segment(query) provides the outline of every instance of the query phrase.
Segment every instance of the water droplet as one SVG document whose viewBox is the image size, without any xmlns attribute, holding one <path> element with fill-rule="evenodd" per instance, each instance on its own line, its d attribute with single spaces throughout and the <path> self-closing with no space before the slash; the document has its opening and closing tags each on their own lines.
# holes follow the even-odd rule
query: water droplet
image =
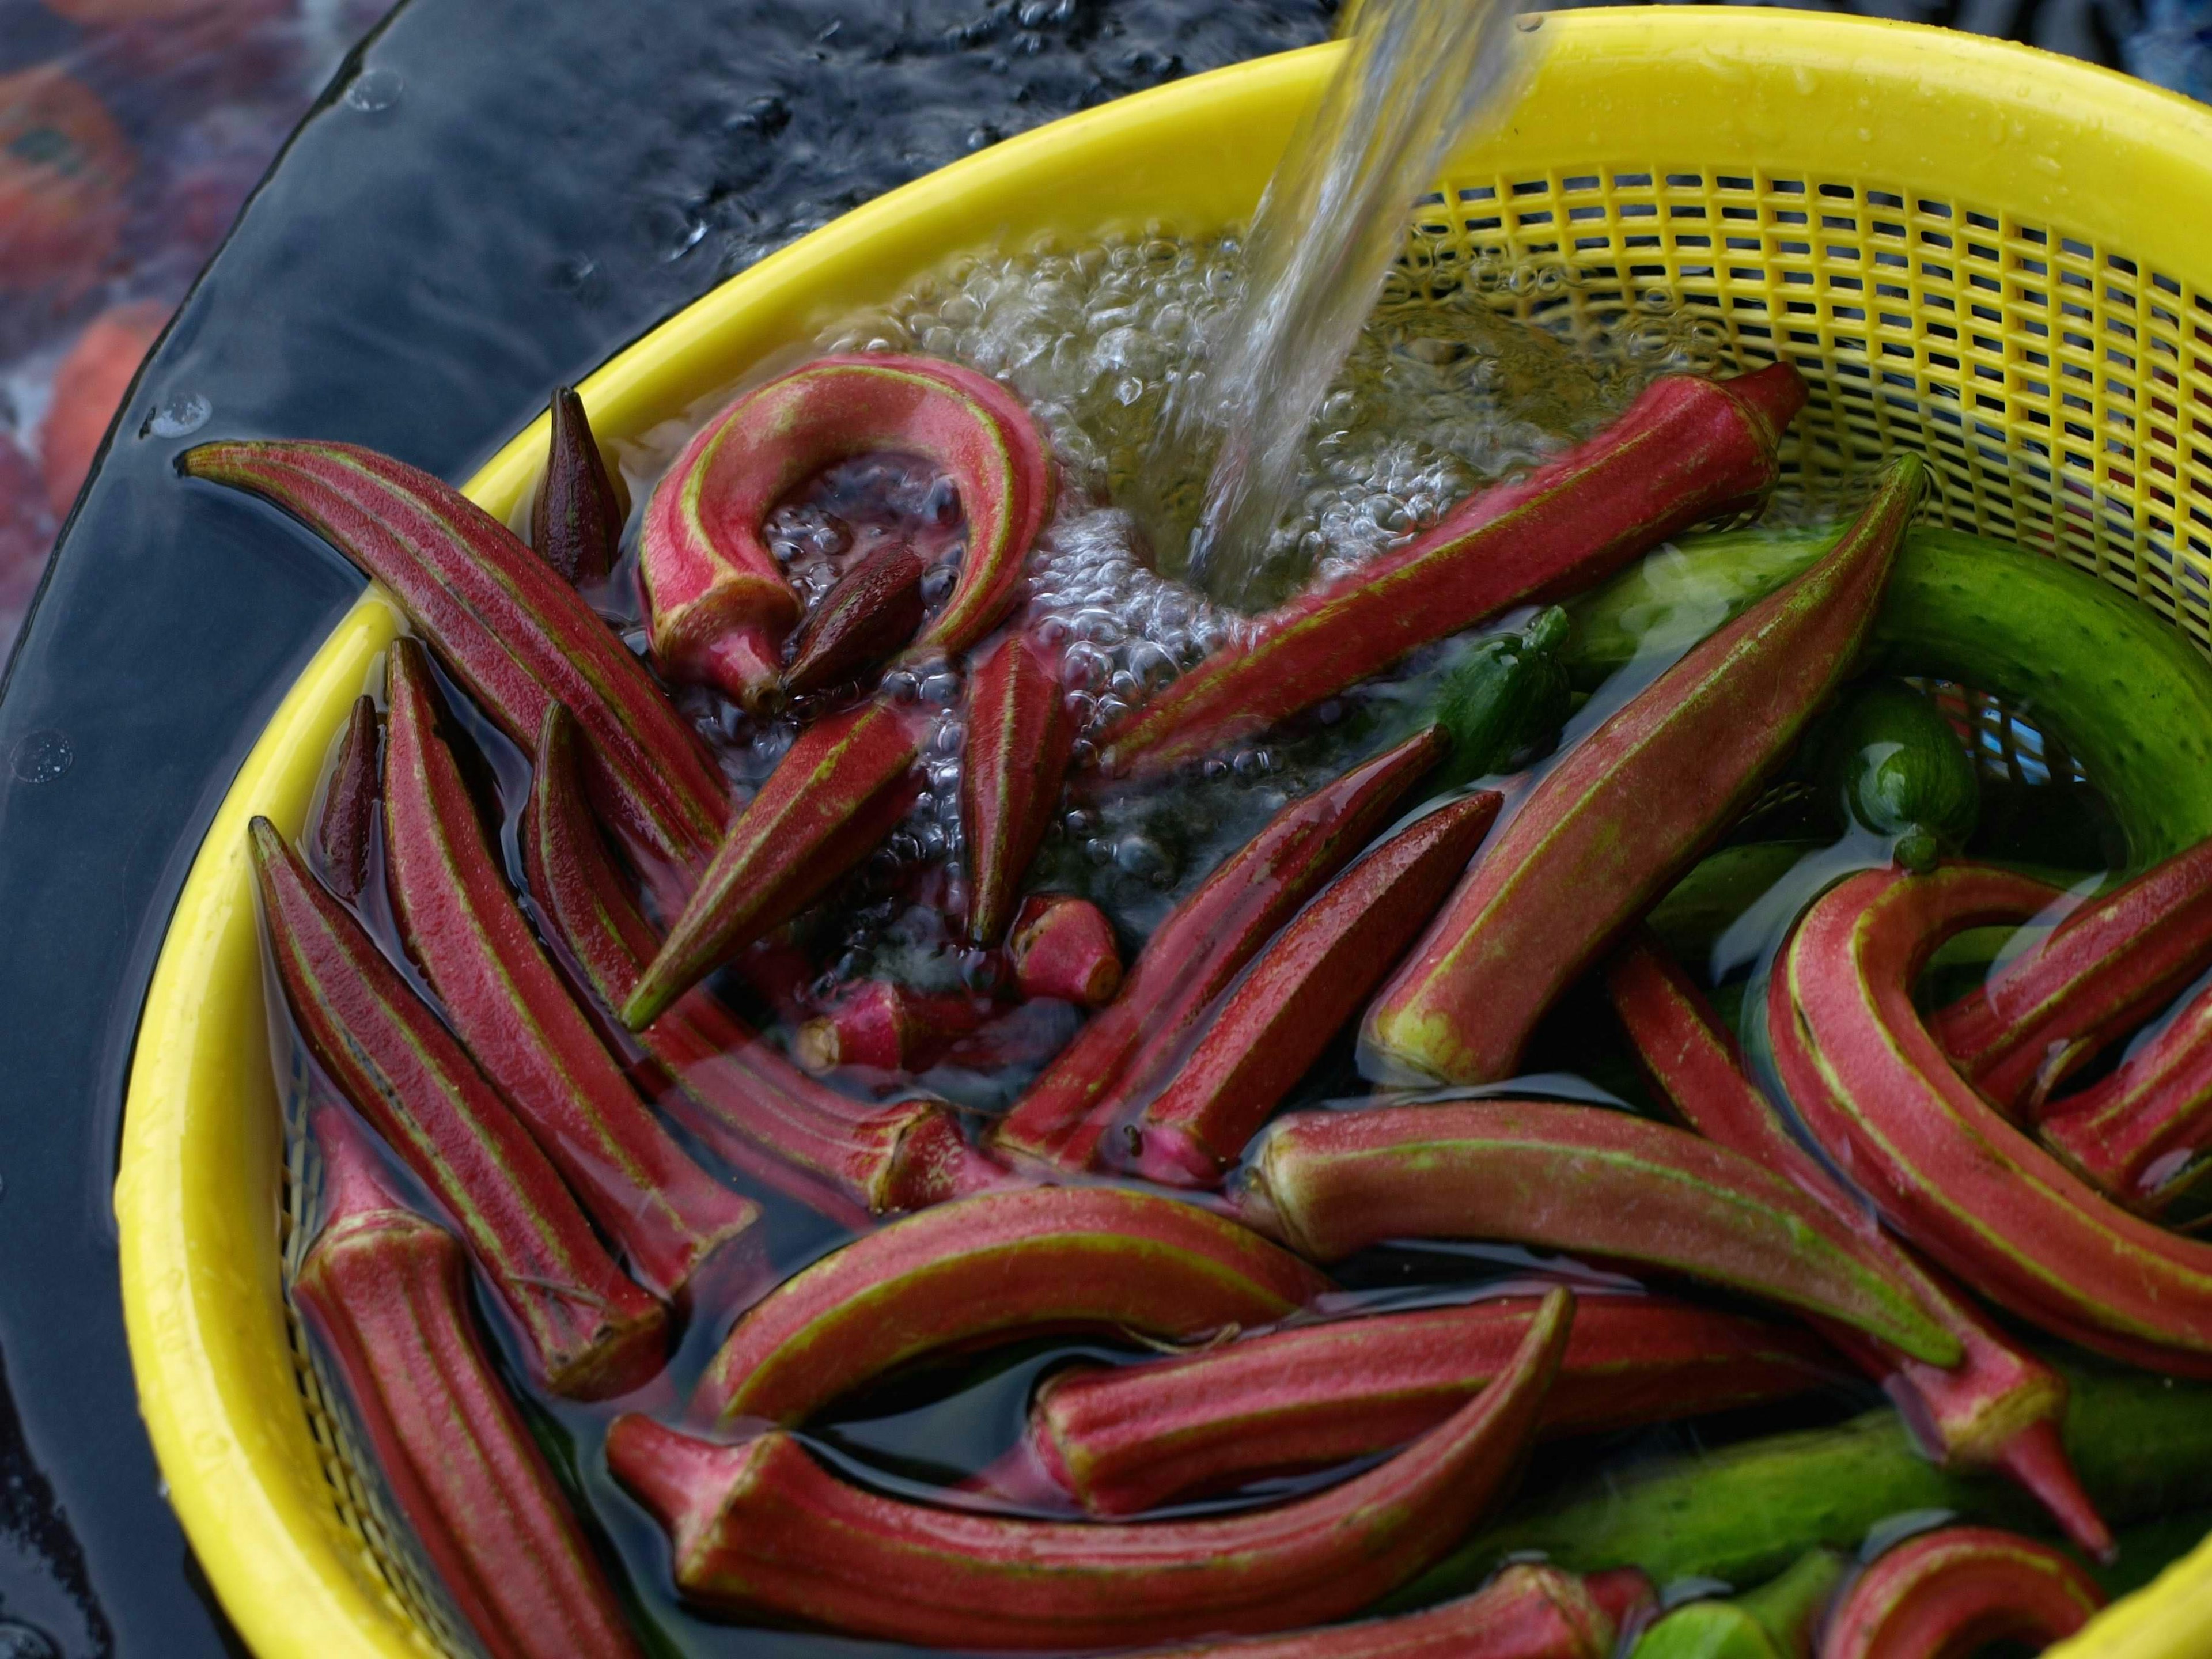
<svg viewBox="0 0 2212 1659">
<path fill-rule="evenodd" d="M 165 438 L 183 437 L 198 430 L 206 424 L 212 414 L 212 404 L 205 396 L 196 392 L 173 392 L 159 405 L 145 424 L 142 434 Z"/>
<path fill-rule="evenodd" d="M 51 727 L 30 732 L 17 741 L 10 754 L 10 770 L 14 778 L 27 784 L 52 783 L 67 773 L 74 761 L 74 747 L 63 732 Z"/>
<path fill-rule="evenodd" d="M 0 1659 L 61 1659 L 61 1650 L 52 1638 L 33 1626 L 12 1619 L 0 1618 Z"/>
<path fill-rule="evenodd" d="M 1515 27 L 1522 33 L 1533 33 L 1541 29 L 1545 17 L 1540 14 L 1532 14 L 1520 16 L 1515 20 Z"/>
<path fill-rule="evenodd" d="M 349 107 L 365 113 L 375 113 L 390 110 L 401 100 L 404 82 L 397 71 L 386 68 L 372 68 L 364 70 L 356 77 L 344 94 L 343 101 Z"/>
</svg>

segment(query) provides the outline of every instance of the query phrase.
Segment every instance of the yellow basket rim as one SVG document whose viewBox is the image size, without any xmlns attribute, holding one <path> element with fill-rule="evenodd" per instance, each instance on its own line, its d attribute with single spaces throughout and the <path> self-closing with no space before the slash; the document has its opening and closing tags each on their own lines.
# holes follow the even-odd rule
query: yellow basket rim
<svg viewBox="0 0 2212 1659">
<path fill-rule="evenodd" d="M 258 929 L 243 851 L 246 818 L 258 811 L 296 827 L 311 796 L 336 708 L 361 690 L 399 619 L 374 589 L 346 617 L 289 690 L 232 783 L 184 885 L 149 990 L 131 1073 L 115 1199 L 126 1323 L 143 1412 L 177 1513 L 217 1595 L 248 1645 L 264 1659 L 427 1653 L 337 1521 L 295 1386 L 289 1409 L 270 1390 L 291 1376 L 289 1355 L 267 1352 L 270 1331 L 283 1331 L 273 1212 L 240 1216 L 228 1159 L 274 1182 L 270 1126 L 222 1121 L 218 1104 L 253 1091 L 247 1068 L 268 1066 L 265 1046 L 235 1039 L 260 1012 L 258 954 L 240 970 L 240 931 Z M 914 226 L 956 226 L 972 246 L 1022 233 L 1025 198 L 1072 176 L 1102 181 L 1121 151 L 1244 129 L 1240 143 L 1277 147 L 1342 48 L 1332 43 L 1237 64 L 1108 104 L 1012 138 L 863 205 L 730 279 L 610 358 L 581 387 L 603 433 L 635 432 L 693 404 L 714 386 L 732 337 L 804 337 L 849 294 L 847 273 L 863 252 L 922 270 Z M 2037 108 L 2087 147 L 2064 179 L 2032 183 L 2056 222 L 2087 222 L 2112 211 L 2110 200 L 2212 203 L 2212 111 L 2115 73 L 2009 43 L 1885 21 L 1760 9 L 1730 9 L 1720 40 L 1709 7 L 1589 9 L 1546 16 L 1547 68 L 1694 56 L 1719 74 L 1790 64 L 1807 73 L 1933 83 L 1931 111 L 1987 96 Z M 2212 1649 L 2212 1542 L 2054 1653 L 2168 1659 Z M 541 416 L 470 479 L 467 494 L 506 519 L 533 485 L 546 436 Z M 1223 224 L 1249 210 L 1248 179 L 1192 182 L 1189 194 Z M 2212 270 L 2212 213 L 2170 232 L 2205 253 L 2192 268 Z M 1916 138 L 1887 132 L 1867 142 L 1906 155 Z M 1593 108 L 1591 122 L 1640 116 Z M 1921 140 L 1958 163 L 1933 132 Z M 246 1229 L 269 1233 L 258 1253 Z"/>
</svg>

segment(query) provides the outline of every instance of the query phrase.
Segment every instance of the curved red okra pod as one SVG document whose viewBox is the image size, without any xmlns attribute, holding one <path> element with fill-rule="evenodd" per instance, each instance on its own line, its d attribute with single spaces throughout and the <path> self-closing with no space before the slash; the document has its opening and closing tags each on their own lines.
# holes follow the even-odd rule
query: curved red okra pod
<svg viewBox="0 0 2212 1659">
<path fill-rule="evenodd" d="M 365 694 L 355 701 L 331 766 L 313 836 L 322 878 L 338 896 L 350 902 L 359 898 L 368 880 L 374 821 L 376 817 L 381 769 L 379 752 L 380 726 L 374 701 Z"/>
<path fill-rule="evenodd" d="M 1998 1529 L 1974 1527 L 1952 1527 L 1919 1534 L 1890 1548 L 1862 1573 L 1826 1620 L 1819 1659 L 1962 1659 L 1993 1644 L 2016 1640 L 2041 1647 L 2063 1640 L 2080 1629 L 2105 1604 L 2101 1591 L 2081 1567 L 2050 1547 Z"/>
<path fill-rule="evenodd" d="M 915 1098 L 882 1105 L 848 1098 L 793 1070 L 774 1048 L 702 987 L 680 998 L 635 1037 L 671 1085 L 660 1102 L 667 1114 L 724 1161 L 855 1229 L 882 1212 L 915 1208 L 1000 1184 L 1007 1173 L 968 1145 L 949 1107 L 933 1098 Z M 574 722 L 557 708 L 549 713 L 538 749 L 523 843 L 531 887 L 552 927 L 606 1009 L 620 1007 L 659 943 L 615 871 L 581 793 Z"/>
<path fill-rule="evenodd" d="M 1849 668 L 1870 624 L 1900 538 L 1923 491 L 1925 467 L 1909 455 L 1890 465 L 1873 499 L 1820 562 L 1702 641 L 1570 751 L 1540 780 L 1368 1012 L 1362 1030 L 1363 1060 L 1389 1074 L 1482 1084 L 1512 1076 L 1530 1032 L 1559 994 L 1687 867 L 1747 801 Z"/>
<path fill-rule="evenodd" d="M 513 1316 L 533 1367 L 556 1393 L 586 1400 L 624 1393 L 645 1382 L 662 1364 L 667 1335 L 665 1308 L 621 1273 L 544 1155 L 465 1052 L 344 908 L 323 888 L 265 818 L 250 825 L 251 845 L 274 963 L 303 1042 L 335 1085 L 414 1170 L 459 1226 L 461 1237 Z"/>
<path fill-rule="evenodd" d="M 607 1577 L 524 1421 L 489 1362 L 472 1324 L 463 1251 L 450 1233 L 405 1209 L 385 1188 L 359 1133 L 332 1108 L 322 1109 L 315 1123 L 325 1168 L 325 1218 L 293 1284 L 294 1302 L 338 1370 L 400 1510 L 467 1625 L 495 1659 L 627 1659 L 641 1652 Z"/>
<path fill-rule="evenodd" d="M 1984 984 L 1932 1017 L 1929 1028 L 1962 1074 L 2002 1108 L 2034 1107 L 2100 1048 L 2170 999 L 2212 962 L 2212 840 L 2207 840 L 2069 912 L 2042 945 L 2001 967 Z"/>
<path fill-rule="evenodd" d="M 571 585 L 590 585 L 605 580 L 616 562 L 630 501 L 618 472 L 610 472 L 594 437 L 581 398 L 574 387 L 556 386 L 550 400 L 548 459 L 533 499 L 531 544 L 549 567 Z"/>
<path fill-rule="evenodd" d="M 1036 1394 L 1020 1456 L 1097 1516 L 1122 1516 L 1267 1477 L 1391 1450 L 1435 1427 L 1502 1372 L 1536 1315 L 1541 1297 L 1518 1294 L 1470 1304 L 1295 1324 L 1183 1355 L 1125 1365 L 1054 1371 Z M 1836 1375 L 1825 1347 L 1803 1331 L 1659 1297 L 1584 1297 L 1541 1420 L 1546 1435 L 1596 1432 L 1762 1403 L 1802 1392 Z"/>
<path fill-rule="evenodd" d="M 2130 1054 L 2108 1078 L 2047 1108 L 2037 1127 L 2038 1137 L 2094 1184 L 2130 1209 L 2154 1214 L 2200 1181 L 2207 1169 L 2203 1155 L 2212 1141 L 2212 992 L 2201 992 L 2174 1012 L 2169 1024 L 2138 1052 Z"/>
<path fill-rule="evenodd" d="M 1890 1391 L 1917 1435 L 1940 1461 L 2004 1470 L 2039 1498 L 2079 1547 L 2100 1557 L 2112 1550 L 2112 1537 L 2075 1475 L 2059 1436 L 2069 1395 L 2064 1378 L 2008 1338 L 1956 1289 L 1942 1282 L 1884 1233 L 1864 1204 L 1797 1141 L 1765 1093 L 1746 1076 L 1734 1040 L 1720 1027 L 1701 994 L 1647 931 L 1636 935 L 1607 969 L 1607 989 L 1640 1063 L 1661 1096 L 1688 1127 L 1783 1175 L 1856 1232 L 1875 1262 L 1959 1340 L 1965 1358 L 1950 1369 L 1929 1365 L 1845 1328 L 1826 1327 L 1830 1339 Z"/>
<path fill-rule="evenodd" d="M 792 1426 L 850 1389 L 905 1361 L 950 1346 L 1042 1328 L 1118 1328 L 1178 1341 L 1278 1320 L 1333 1287 L 1317 1270 L 1235 1223 L 1169 1198 L 1111 1188 L 1043 1188 L 968 1198 L 891 1224 L 800 1271 L 740 1316 L 700 1382 L 691 1408 L 702 1422 L 758 1418 Z"/>
<path fill-rule="evenodd" d="M 988 633 L 1012 601 L 1028 551 L 1045 522 L 1053 494 L 1053 471 L 1035 425 L 1020 403 L 994 380 L 956 364 L 923 357 L 872 355 L 818 359 L 738 398 L 692 438 L 649 500 L 640 538 L 640 570 L 651 615 L 653 655 L 667 674 L 714 684 L 746 706 L 757 706 L 781 676 L 781 641 L 798 619 L 798 604 L 760 533 L 770 509 L 810 476 L 842 459 L 882 450 L 922 456 L 951 476 L 968 520 L 968 550 L 953 593 L 913 649 L 957 653 Z"/>
<path fill-rule="evenodd" d="M 532 745 L 549 707 L 566 705 L 584 729 L 592 793 L 624 839 L 672 866 L 696 870 L 714 848 L 731 815 L 726 787 L 703 747 L 644 668 L 575 592 L 500 522 L 436 478 L 357 446 L 325 443 L 236 441 L 200 445 L 182 458 L 186 473 L 263 495 L 310 526 L 388 590 L 500 729 L 520 746 Z"/>
<path fill-rule="evenodd" d="M 1854 1326 L 1936 1365 L 1957 1363 L 1961 1345 L 1878 1269 L 1853 1231 L 1760 1163 L 1684 1130 L 1612 1109 L 1523 1100 L 1488 1099 L 1293 1114 L 1271 1127 L 1249 1160 L 1237 1208 L 1247 1222 L 1316 1261 L 1335 1261 L 1389 1239 L 1493 1239 L 1621 1261 L 1692 1276 Z"/>
<path fill-rule="evenodd" d="M 1136 1170 L 1163 1185 L 1214 1187 L 1264 1121 L 1392 968 L 1456 882 L 1498 816 L 1503 797 L 1486 792 L 1450 802 L 1381 843 L 1330 884 L 1275 936 L 1220 1006 L 1167 1086 L 1146 1105 L 1137 1122 Z"/>
<path fill-rule="evenodd" d="M 781 1429 L 738 1446 L 709 1445 L 633 1415 L 617 1419 L 607 1441 L 611 1470 L 671 1532 L 676 1582 L 685 1596 L 723 1607 L 801 1619 L 856 1634 L 952 1647 L 1066 1649 L 1158 1642 L 1221 1632 L 1268 1632 L 1347 1616 L 1410 1578 L 1452 1545 L 1486 1510 L 1520 1465 L 1567 1340 L 1574 1298 L 1563 1288 L 1552 1292 L 1501 1378 L 1442 1425 L 1383 1464 L 1335 1487 L 1277 1506 L 1224 1517 L 1115 1526 L 1008 1518 L 914 1504 L 862 1491 L 836 1479 Z"/>
<path fill-rule="evenodd" d="M 631 1030 L 641 1030 L 722 962 L 801 910 L 866 859 L 918 798 L 921 786 L 915 771 L 926 714 L 879 697 L 850 710 L 825 718 L 804 730 L 735 821 L 618 1013 Z"/>
<path fill-rule="evenodd" d="M 710 1306 L 766 1275 L 757 1205 L 714 1179 L 686 1154 L 637 1097 L 544 951 L 510 892 L 454 757 L 434 728 L 439 713 L 427 658 L 412 640 L 399 639 L 390 650 L 385 811 L 387 885 L 406 947 L 436 994 L 450 1024 L 643 1285 L 687 1308 L 697 1298 Z"/>
<path fill-rule="evenodd" d="M 1595 584 L 1675 532 L 1761 501 L 1777 478 L 1776 443 L 1806 397 L 1796 371 L 1779 363 L 1724 383 L 1672 375 L 1655 380 L 1607 430 L 1527 475 L 1473 495 L 1415 541 L 1255 618 L 1248 643 L 1216 653 L 1108 732 L 1103 763 L 1109 773 L 1146 775 L 1170 769 L 1314 705 L 1378 672 L 1416 648 L 1469 628 L 1513 606 L 1567 595 Z"/>
<path fill-rule="evenodd" d="M 1058 655 L 1029 635 L 1013 631 L 974 669 L 969 678 L 961 784 L 961 812 L 970 879 L 968 933 L 971 944 L 988 948 L 1002 940 L 1012 919 L 1020 884 L 1054 817 L 1076 732 L 1066 708 Z"/>
<path fill-rule="evenodd" d="M 1123 1120 L 1142 1090 L 1158 1080 L 1205 1008 L 1278 930 L 1384 825 L 1399 801 L 1445 751 L 1445 738 L 1432 727 L 1390 749 L 1279 812 L 1254 839 L 1226 860 L 1158 926 L 1134 962 L 1115 1000 L 1095 1014 L 998 1125 L 993 1144 L 1012 1158 L 1074 1170 L 1091 1165 L 1107 1133 Z"/>
<path fill-rule="evenodd" d="M 1969 927 L 2032 917 L 2051 900 L 2053 890 L 2027 878 L 1984 866 L 1956 864 L 1923 876 L 1866 871 L 1833 887 L 1804 914 L 1785 945 L 1771 981 L 1767 1016 L 1781 1079 L 1807 1128 L 1900 1233 L 1993 1301 L 2055 1334 L 2157 1371 L 2212 1376 L 2212 1245 L 2175 1236 L 2113 1205 L 2008 1121 L 1955 1070 L 1911 1003 L 1911 987 L 1928 955 L 1948 936 Z"/>
<path fill-rule="evenodd" d="M 1618 1633 L 1616 1622 L 1581 1578 L 1551 1566 L 1522 1563 L 1509 1565 L 1480 1591 L 1420 1612 L 1281 1635 L 1243 1638 L 1158 1652 L 1144 1659 L 1611 1659 Z"/>
</svg>

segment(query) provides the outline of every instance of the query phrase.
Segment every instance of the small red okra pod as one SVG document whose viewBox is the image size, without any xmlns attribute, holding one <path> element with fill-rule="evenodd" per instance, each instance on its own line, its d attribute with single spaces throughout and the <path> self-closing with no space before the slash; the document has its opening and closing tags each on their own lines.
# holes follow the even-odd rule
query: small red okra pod
<svg viewBox="0 0 2212 1659">
<path fill-rule="evenodd" d="M 1075 735 L 1075 726 L 1066 708 L 1059 656 L 1024 632 L 1011 632 L 969 676 L 961 781 L 961 808 L 971 890 L 968 922 L 969 942 L 986 949 L 1000 943 L 1012 921 L 1019 886 L 1054 817 Z"/>
<path fill-rule="evenodd" d="M 315 1122 L 325 1164 L 325 1218 L 292 1287 L 295 1302 L 341 1377 L 394 1498 L 458 1610 L 494 1659 L 634 1659 L 640 1652 L 617 1597 L 544 1459 L 489 1359 L 471 1315 L 464 1254 L 452 1234 L 405 1209 L 385 1188 L 368 1146 L 335 1108 L 323 1108 Z"/>
<path fill-rule="evenodd" d="M 892 981 L 870 980 L 848 987 L 830 1011 L 803 1024 L 793 1041 L 793 1054 L 803 1069 L 817 1073 L 854 1066 L 894 1072 L 926 1070 L 954 1042 L 981 1024 L 990 1012 L 989 1005 L 973 997 L 921 993 Z"/>
<path fill-rule="evenodd" d="M 532 545 L 546 564 L 571 585 L 587 586 L 605 580 L 616 562 L 630 501 L 618 471 L 610 471 L 594 438 L 582 400 L 574 387 L 562 386 L 555 389 L 549 404 L 549 451 L 547 463 L 533 500 Z"/>
<path fill-rule="evenodd" d="M 880 697 L 806 727 L 737 818 L 619 1012 L 632 1030 L 641 1029 L 720 963 L 805 908 L 866 859 L 921 793 L 915 769 L 926 716 Z"/>
<path fill-rule="evenodd" d="M 927 568 L 911 548 L 902 543 L 890 543 L 866 556 L 829 590 L 799 629 L 782 684 L 786 692 L 797 696 L 831 688 L 851 679 L 904 646 L 920 626 L 925 612 L 921 590 Z"/>
<path fill-rule="evenodd" d="M 380 726 L 374 699 L 363 694 L 352 707 L 329 773 L 314 834 L 319 872 L 333 892 L 349 902 L 357 900 L 368 884 L 381 770 L 379 747 Z"/>
<path fill-rule="evenodd" d="M 1017 992 L 1023 1000 L 1052 999 L 1096 1010 L 1110 1003 L 1119 993 L 1125 976 L 1118 943 L 1111 921 L 1090 901 L 1069 895 L 1039 894 L 1024 900 L 1007 944 Z"/>
<path fill-rule="evenodd" d="M 2046 1646 L 2074 1634 L 2103 1607 L 2104 1596 L 2090 1577 L 2065 1555 L 2046 1545 L 1992 1528 L 1951 1527 L 1917 1535 L 1886 1551 L 1853 1583 L 1826 1623 L 1819 1659 L 1963 1659 L 1990 1644 L 2011 1640 Z"/>
</svg>

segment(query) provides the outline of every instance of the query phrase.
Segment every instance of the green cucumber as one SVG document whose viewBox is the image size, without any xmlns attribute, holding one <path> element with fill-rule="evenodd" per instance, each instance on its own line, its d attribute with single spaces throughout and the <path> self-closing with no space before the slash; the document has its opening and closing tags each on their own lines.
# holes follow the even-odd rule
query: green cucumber
<svg viewBox="0 0 2212 1659">
<path fill-rule="evenodd" d="M 2067 747 L 2112 804 L 2136 866 L 2152 864 L 2212 835 L 2212 670 L 2179 631 L 2105 584 L 2067 564 L 1947 530 L 1914 528 L 1901 548 L 1869 647 L 1870 670 L 1948 679 L 1995 696 Z M 1643 653 L 1676 653 L 1805 567 L 1833 541 L 1838 526 L 1790 532 L 1737 532 L 1683 539 L 1575 602 L 1565 664 L 1575 685 L 1589 688 Z"/>
<path fill-rule="evenodd" d="M 2042 1536 L 2048 1529 L 2042 1510 L 2021 1488 L 1996 1475 L 1948 1471 L 1926 1461 L 1896 1413 L 1883 1408 L 1837 1426 L 1753 1440 L 1714 1452 L 1664 1458 L 1625 1472 L 1611 1470 L 1556 1496 L 1518 1506 L 1384 1604 L 1394 1608 L 1424 1605 L 1475 1589 L 1503 1559 L 1534 1553 L 1574 1572 L 1638 1565 L 1662 1584 L 1692 1577 L 1747 1585 L 1771 1578 L 1815 1547 L 1855 1552 L 1881 1522 L 1913 1511 L 1938 1510 Z M 2212 1486 L 2212 1386 L 2076 1362 L 2059 1362 L 2072 1388 L 2064 1439 L 2083 1482 L 2107 1520 L 2119 1527 L 2201 1505 Z"/>
<path fill-rule="evenodd" d="M 1895 859 L 1905 868 L 1923 872 L 1933 868 L 1940 855 L 1959 854 L 1975 829 L 1980 805 L 1979 776 L 1956 732 L 1929 698 L 1904 685 L 1881 683 L 1857 692 L 1814 735 L 1818 772 L 1829 793 L 1863 828 L 1893 840 Z"/>
<path fill-rule="evenodd" d="M 1634 1659 L 1808 1659 L 1816 1624 L 1847 1571 L 1844 1557 L 1826 1547 L 1808 1551 L 1785 1572 L 1757 1589 L 1729 1600 L 1702 1600 L 1684 1604 L 1661 1619 L 1643 1635 L 1632 1650 Z"/>
</svg>

